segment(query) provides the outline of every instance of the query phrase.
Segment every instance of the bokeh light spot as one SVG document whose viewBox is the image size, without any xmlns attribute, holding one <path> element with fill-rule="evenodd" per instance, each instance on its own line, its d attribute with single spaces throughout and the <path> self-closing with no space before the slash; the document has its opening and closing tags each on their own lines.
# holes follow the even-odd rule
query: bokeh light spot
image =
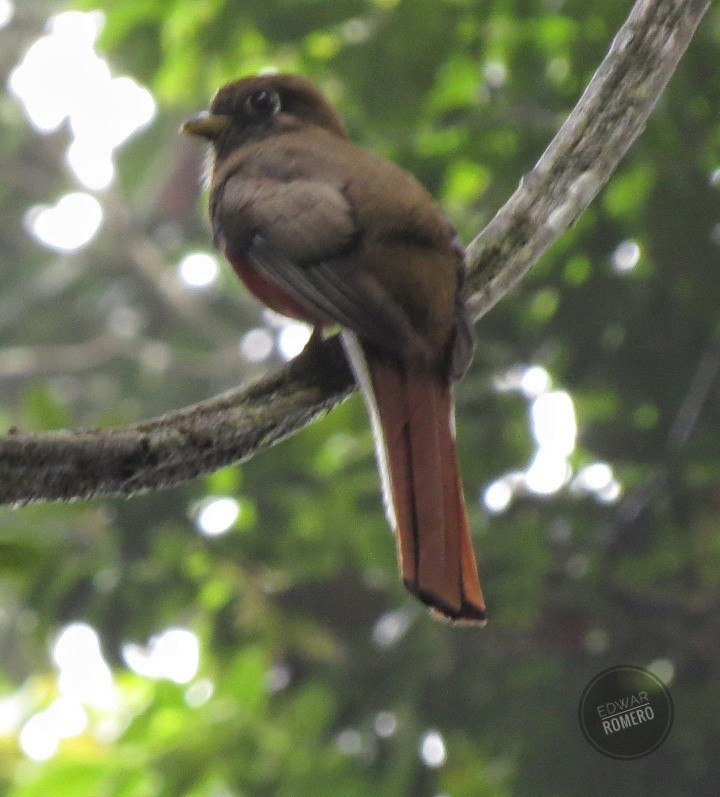
<svg viewBox="0 0 720 797">
<path fill-rule="evenodd" d="M 437 768 L 443 765 L 446 759 L 446 748 L 444 740 L 440 733 L 433 731 L 429 731 L 422 738 L 420 744 L 420 757 L 425 765 L 432 768 Z"/>
<path fill-rule="evenodd" d="M 104 190 L 112 182 L 115 172 L 112 160 L 113 151 L 137 131 L 149 124 L 156 114 L 156 102 L 149 91 L 127 76 L 112 77 L 108 63 L 95 52 L 95 42 L 104 22 L 104 15 L 98 11 L 86 13 L 71 11 L 58 14 L 50 19 L 48 33 L 34 42 L 9 77 L 8 87 L 21 103 L 31 123 L 39 132 L 50 133 L 68 119 L 73 138 L 66 156 L 67 162 L 83 186 L 91 190 Z M 0 5 L 0 23 L 4 9 Z"/>
<path fill-rule="evenodd" d="M 92 627 L 84 623 L 74 623 L 65 627 L 58 636 L 51 650 L 51 655 L 59 671 L 58 682 L 59 691 L 64 696 L 92 706 L 101 708 L 113 705 L 115 696 L 112 673 L 102 654 L 97 633 Z"/>
<path fill-rule="evenodd" d="M 395 610 L 381 615 L 377 620 L 374 626 L 372 634 L 374 641 L 379 647 L 388 648 L 398 643 L 406 633 L 410 626 L 410 616 L 408 612 L 403 610 Z"/>
<path fill-rule="evenodd" d="M 285 360 L 289 360 L 301 353 L 311 336 L 311 329 L 309 325 L 299 322 L 289 322 L 283 326 L 278 337 L 278 348 L 281 355 Z"/>
<path fill-rule="evenodd" d="M 0 29 L 1 29 L 8 25 L 14 15 L 14 4 L 9 0 L 0 0 Z"/>
<path fill-rule="evenodd" d="M 666 658 L 660 658 L 650 662 L 647 666 L 648 669 L 667 686 L 670 686 L 674 680 L 675 676 L 675 666 L 672 661 Z"/>
<path fill-rule="evenodd" d="M 381 711 L 375 716 L 373 725 L 376 733 L 380 738 L 390 738 L 396 733 L 398 724 L 396 715 L 391 712 L 385 711 Z"/>
<path fill-rule="evenodd" d="M 186 255 L 180 262 L 178 266 L 178 274 L 181 281 L 189 287 L 201 289 L 211 286 L 217 279 L 219 275 L 219 266 L 216 258 L 208 253 L 202 252 L 194 252 Z"/>
<path fill-rule="evenodd" d="M 362 738 L 359 732 L 353 729 L 346 729 L 337 734 L 335 741 L 338 751 L 347 756 L 358 756 L 362 751 Z"/>
<path fill-rule="evenodd" d="M 77 192 L 64 195 L 55 206 L 36 206 L 29 211 L 26 217 L 26 221 L 33 235 L 44 245 L 57 250 L 69 252 L 80 248 L 88 243 L 95 236 L 101 225 L 103 218 L 103 212 L 99 202 L 89 194 Z"/>
<path fill-rule="evenodd" d="M 494 514 L 502 513 L 510 504 L 512 500 L 514 491 L 511 481 L 506 477 L 502 477 L 488 485 L 483 494 L 483 504 L 488 511 Z"/>
<path fill-rule="evenodd" d="M 242 354 L 248 362 L 255 363 L 265 362 L 272 353 L 274 345 L 274 336 L 265 328 L 259 327 L 249 330 L 243 337 L 240 343 L 240 349 Z"/>
<path fill-rule="evenodd" d="M 627 240 L 621 243 L 617 246 L 612 256 L 612 262 L 615 271 L 619 273 L 625 273 L 633 270 L 640 260 L 641 254 L 641 250 L 638 244 L 634 241 Z"/>
<path fill-rule="evenodd" d="M 229 497 L 219 497 L 210 499 L 204 503 L 197 515 L 196 524 L 199 530 L 207 536 L 217 536 L 227 533 L 240 515 L 240 505 L 236 499 Z"/>
<path fill-rule="evenodd" d="M 167 679 L 179 684 L 189 683 L 197 674 L 200 654 L 199 641 L 194 632 L 181 628 L 171 628 L 151 638 L 145 647 L 132 643 L 125 643 L 122 647 L 122 654 L 129 668 L 138 674 L 155 679 Z"/>
</svg>

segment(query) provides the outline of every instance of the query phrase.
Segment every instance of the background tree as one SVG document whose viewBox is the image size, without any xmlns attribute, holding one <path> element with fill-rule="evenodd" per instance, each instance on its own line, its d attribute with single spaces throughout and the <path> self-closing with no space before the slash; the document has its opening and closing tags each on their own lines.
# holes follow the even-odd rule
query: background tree
<svg viewBox="0 0 720 797">
<path fill-rule="evenodd" d="M 718 202 L 718 17 L 712 8 L 643 136 L 599 199 L 512 294 L 479 324 L 476 364 L 457 392 L 460 454 L 491 610 L 488 629 L 467 633 L 432 622 L 397 586 L 392 540 L 382 517 L 367 421 L 358 398 L 243 467 L 231 467 L 189 487 L 123 500 L 29 507 L 0 513 L 2 666 L 7 697 L 0 706 L 0 769 L 7 794 L 479 794 L 714 793 L 717 736 L 718 470 L 717 214 Z M 305 72 L 331 92 L 356 139 L 407 166 L 442 200 L 468 241 L 512 192 L 576 101 L 630 8 L 628 4 L 424 2 L 254 3 L 119 3 L 107 6 L 99 44 L 115 75 L 129 74 L 153 91 L 155 120 L 115 153 L 117 176 L 102 189 L 102 152 L 91 170 L 77 153 L 91 115 L 109 119 L 126 91 L 136 109 L 149 99 L 124 82 L 107 108 L 88 86 L 68 103 L 72 119 L 45 136 L 28 127 L 28 47 L 42 32 L 48 7 L 19 6 L 3 31 L 2 71 L 13 91 L 1 104 L 3 175 L 0 405 L 8 426 L 30 429 L 126 424 L 197 401 L 265 370 L 298 349 L 302 330 L 261 313 L 227 272 L 186 254 L 207 249 L 209 237 L 197 199 L 199 150 L 174 135 L 180 121 L 226 80 L 269 65 Z M 593 674 L 617 661 L 650 665 L 672 686 L 677 722 L 661 752 L 628 765 L 600 758 L 583 740 L 575 719 L 580 691 Z M 76 78 L 90 70 L 80 56 L 94 29 L 88 17 L 55 17 L 54 36 L 75 42 L 56 63 L 48 44 L 36 80 L 60 106 L 60 63 L 80 63 Z M 37 208 L 77 190 L 89 193 L 69 216 L 102 223 L 86 247 L 68 237 L 74 226 Z M 73 141 L 75 170 L 62 166 Z"/>
</svg>

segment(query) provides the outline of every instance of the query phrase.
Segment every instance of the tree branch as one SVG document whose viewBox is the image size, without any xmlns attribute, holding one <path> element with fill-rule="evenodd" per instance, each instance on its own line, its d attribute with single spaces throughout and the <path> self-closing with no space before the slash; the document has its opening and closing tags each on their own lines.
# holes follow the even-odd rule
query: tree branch
<svg viewBox="0 0 720 797">
<path fill-rule="evenodd" d="M 12 431 L 0 440 L 0 503 L 19 504 L 43 500 L 68 500 L 115 494 L 126 495 L 181 483 L 230 463 L 246 459 L 303 427 L 354 391 L 354 380 L 345 359 L 339 337 L 335 336 L 319 345 L 310 347 L 278 373 L 264 378 L 250 386 L 242 387 L 176 412 L 122 429 L 96 430 L 66 430 L 27 435 Z"/>
<path fill-rule="evenodd" d="M 609 51 L 574 109 L 531 172 L 523 178 L 519 187 L 487 226 L 468 247 L 470 308 L 476 320 L 490 310 L 527 272 L 554 241 L 580 216 L 615 170 L 623 156 L 644 128 L 650 113 L 675 70 L 709 4 L 709 0 L 637 0 L 628 18 L 616 36 Z"/>
<path fill-rule="evenodd" d="M 130 494 L 183 482 L 233 462 L 241 461 L 297 431 L 350 394 L 355 386 L 337 337 L 297 357 L 280 372 L 202 403 L 125 429 L 62 431 L 27 436 L 13 431 L 0 439 L 0 503 L 63 500 L 113 494 Z M 480 318 L 499 301 L 588 206 L 641 131 L 709 4 L 709 0 L 638 0 L 582 97 L 533 170 L 522 181 L 518 189 L 481 234 L 468 246 L 468 300 L 474 319 Z"/>
</svg>

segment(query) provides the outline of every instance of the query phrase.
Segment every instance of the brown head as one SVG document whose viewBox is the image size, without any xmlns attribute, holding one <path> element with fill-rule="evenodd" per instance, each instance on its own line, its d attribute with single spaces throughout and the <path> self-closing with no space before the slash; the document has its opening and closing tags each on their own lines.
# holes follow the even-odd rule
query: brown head
<svg viewBox="0 0 720 797">
<path fill-rule="evenodd" d="M 182 127 L 182 132 L 204 138 L 211 142 L 216 154 L 220 156 L 227 154 L 248 141 L 309 125 L 315 125 L 342 138 L 347 137 L 341 118 L 320 92 L 307 80 L 301 76 L 285 74 L 268 74 L 246 78 L 227 84 L 219 89 L 212 100 L 209 111 L 187 121 Z"/>
</svg>

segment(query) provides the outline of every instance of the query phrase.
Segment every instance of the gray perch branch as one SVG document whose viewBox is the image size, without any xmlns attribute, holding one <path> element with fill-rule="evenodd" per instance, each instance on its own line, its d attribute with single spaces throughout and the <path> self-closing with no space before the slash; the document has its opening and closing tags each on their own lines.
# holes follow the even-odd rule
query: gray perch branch
<svg viewBox="0 0 720 797">
<path fill-rule="evenodd" d="M 336 337 L 311 353 L 303 353 L 278 373 L 196 405 L 127 428 L 111 430 L 67 430 L 37 434 L 11 432 L 0 438 L 0 503 L 21 504 L 35 501 L 68 500 L 115 494 L 126 495 L 181 483 L 233 462 L 242 461 L 295 432 L 348 396 L 356 388 Z M 709 5 L 709 0 L 638 0 L 578 103 L 532 171 L 524 177 L 518 189 L 468 248 L 468 303 L 476 320 L 495 305 L 587 207 L 640 133 Z"/>
</svg>

